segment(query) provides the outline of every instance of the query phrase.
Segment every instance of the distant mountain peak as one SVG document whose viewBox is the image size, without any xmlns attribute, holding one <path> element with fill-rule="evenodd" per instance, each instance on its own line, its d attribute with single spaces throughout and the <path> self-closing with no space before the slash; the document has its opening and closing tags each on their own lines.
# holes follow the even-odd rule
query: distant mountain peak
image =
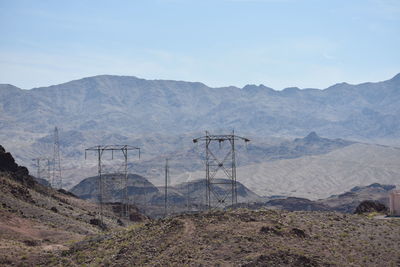
<svg viewBox="0 0 400 267">
<path fill-rule="evenodd" d="M 247 91 L 259 92 L 260 91 L 275 91 L 275 90 L 266 86 L 262 84 L 258 85 L 258 86 L 254 84 L 249 84 L 245 86 L 242 89 L 242 90 Z"/>
<path fill-rule="evenodd" d="M 389 80 L 394 81 L 400 81 L 400 73 L 396 74 L 392 79 Z"/>
<path fill-rule="evenodd" d="M 368 188 L 373 189 L 381 189 L 387 191 L 389 191 L 397 187 L 395 185 L 391 185 L 376 183 L 374 183 L 367 186 L 358 186 L 354 187 L 349 191 L 352 192 L 357 192 L 368 189 Z"/>
<path fill-rule="evenodd" d="M 311 132 L 305 137 L 304 138 L 305 141 L 310 142 L 320 140 L 321 138 L 322 137 L 318 136 L 316 132 L 313 131 Z"/>
<path fill-rule="evenodd" d="M 297 87 L 288 87 L 286 88 L 281 91 L 291 92 L 300 91 L 301 89 Z"/>
<path fill-rule="evenodd" d="M 335 90 L 345 88 L 346 90 L 349 86 L 353 86 L 351 84 L 344 82 L 340 82 L 342 83 L 337 83 L 327 88 L 326 90 Z"/>
<path fill-rule="evenodd" d="M 10 84 L 0 84 L 0 90 L 4 91 L 13 92 L 17 91 L 21 91 L 21 89 L 20 88 Z"/>
</svg>

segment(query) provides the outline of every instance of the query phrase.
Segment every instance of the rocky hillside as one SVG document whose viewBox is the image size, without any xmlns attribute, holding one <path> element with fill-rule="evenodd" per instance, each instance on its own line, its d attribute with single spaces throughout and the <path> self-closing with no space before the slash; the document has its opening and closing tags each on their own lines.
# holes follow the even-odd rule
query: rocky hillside
<svg viewBox="0 0 400 267">
<path fill-rule="evenodd" d="M 98 218 L 98 208 L 95 204 L 82 200 L 63 190 L 57 191 L 38 183 L 29 174 L 26 168 L 16 164 L 11 154 L 7 152 L 0 145 L 0 265 L 36 265 L 41 258 L 46 257 L 54 250 L 66 250 L 71 243 L 96 234 L 105 229 L 115 229 L 130 222 L 124 220 L 120 220 L 111 207 L 105 207 L 104 224 L 101 224 Z M 133 206 L 132 213 L 137 214 Z M 135 216 L 139 219 L 145 217 Z"/>
<path fill-rule="evenodd" d="M 311 212 L 255 211 L 237 210 L 229 212 L 216 212 L 185 215 L 154 221 L 111 234 L 90 238 L 76 244 L 61 255 L 57 254 L 46 262 L 46 264 L 67 266 L 76 265 L 92 265 L 125 266 L 135 265 L 148 266 L 297 266 L 398 266 L 400 262 L 399 252 L 400 246 L 400 220 L 381 220 L 362 215 L 350 215 L 328 212 Z"/>
</svg>

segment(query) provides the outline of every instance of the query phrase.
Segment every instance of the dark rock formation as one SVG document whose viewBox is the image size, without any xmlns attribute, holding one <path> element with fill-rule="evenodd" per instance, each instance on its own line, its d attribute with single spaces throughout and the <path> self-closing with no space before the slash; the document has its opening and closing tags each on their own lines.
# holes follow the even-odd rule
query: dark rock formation
<svg viewBox="0 0 400 267">
<path fill-rule="evenodd" d="M 282 232 L 278 229 L 276 229 L 272 227 L 267 226 L 263 226 L 262 228 L 261 226 L 260 233 L 264 234 L 268 234 L 270 233 L 275 235 L 282 236 Z"/>
<path fill-rule="evenodd" d="M 30 176 L 27 168 L 23 166 L 19 166 L 15 161 L 11 153 L 5 151 L 4 147 L 0 145 L 0 172 L 4 172 L 10 174 L 13 179 L 29 187 L 33 187 L 35 184 L 34 178 Z"/>
<path fill-rule="evenodd" d="M 305 238 L 307 237 L 306 233 L 302 230 L 298 228 L 294 228 L 289 232 L 292 234 L 296 236 L 301 238 Z"/>
<path fill-rule="evenodd" d="M 384 213 L 388 211 L 388 209 L 385 205 L 381 203 L 376 201 L 371 201 L 367 200 L 362 202 L 357 206 L 357 207 L 354 213 L 357 214 L 367 213 L 374 212 L 380 212 Z"/>
<path fill-rule="evenodd" d="M 274 199 L 267 202 L 266 203 L 267 205 L 272 206 L 278 206 L 283 209 L 285 210 L 292 211 L 326 211 L 330 210 L 330 208 L 324 205 L 308 199 L 302 198 L 293 197 L 289 197 L 285 199 Z"/>
<path fill-rule="evenodd" d="M 108 229 L 106 224 L 103 223 L 100 219 L 94 218 L 95 219 L 90 219 L 89 223 L 98 227 L 103 230 L 107 230 Z"/>
<path fill-rule="evenodd" d="M 144 221 L 148 219 L 145 215 L 141 214 L 138 209 L 137 206 L 129 204 L 128 208 L 129 212 L 129 214 L 128 216 L 130 221 L 139 222 L 140 222 Z M 114 203 L 106 203 L 107 206 L 111 206 L 112 211 L 118 216 L 122 215 L 121 214 L 121 209 L 122 207 L 120 202 L 116 202 Z"/>
<path fill-rule="evenodd" d="M 68 191 L 66 191 L 66 190 L 61 188 L 61 189 L 56 190 L 60 193 L 70 196 L 77 198 L 79 197 L 74 194 Z"/>
<path fill-rule="evenodd" d="M 58 213 L 58 209 L 55 207 L 51 207 L 51 209 L 50 210 L 56 213 Z"/>
</svg>

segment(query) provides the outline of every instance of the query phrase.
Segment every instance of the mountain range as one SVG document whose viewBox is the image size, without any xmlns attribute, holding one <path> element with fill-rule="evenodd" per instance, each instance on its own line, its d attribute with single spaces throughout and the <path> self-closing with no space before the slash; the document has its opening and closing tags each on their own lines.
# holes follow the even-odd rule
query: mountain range
<svg viewBox="0 0 400 267">
<path fill-rule="evenodd" d="M 295 87 L 277 91 L 263 85 L 248 85 L 242 88 L 235 87 L 211 88 L 201 83 L 163 80 L 147 80 L 129 76 L 104 75 L 85 78 L 58 85 L 24 90 L 8 84 L 0 84 L 0 138 L 19 163 L 28 166 L 34 174 L 33 157 L 52 157 L 53 149 L 52 131 L 56 125 L 60 128 L 60 141 L 64 182 L 64 188 L 70 188 L 86 177 L 96 174 L 96 161 L 94 157 L 84 160 L 84 149 L 93 145 L 128 144 L 142 147 L 141 161 L 136 160 L 137 155 L 131 155 L 130 171 L 144 176 L 155 185 L 162 184 L 162 174 L 165 157 L 171 158 L 173 179 L 178 183 L 187 181 L 189 176 L 198 179 L 196 172 L 204 169 L 201 159 L 201 147 L 194 146 L 192 139 L 203 134 L 205 130 L 215 133 L 228 133 L 232 130 L 251 139 L 249 147 L 238 146 L 238 161 L 247 173 L 240 181 L 252 190 L 258 184 L 261 176 L 263 183 L 271 187 L 270 181 L 278 181 L 275 171 L 258 167 L 272 161 L 276 164 L 300 161 L 306 157 L 323 157 L 327 154 L 351 150 L 364 145 L 373 154 L 371 145 L 359 143 L 377 143 L 383 145 L 398 145 L 400 134 L 400 73 L 387 81 L 354 85 L 340 83 L 324 89 L 300 89 Z M 323 196 L 340 193 L 352 186 L 369 184 L 375 182 L 396 183 L 392 181 L 397 174 L 383 159 L 380 166 L 382 172 L 372 172 L 368 182 L 361 179 L 352 182 L 351 177 L 345 187 L 329 179 L 337 169 L 319 168 L 321 187 L 310 188 L 315 191 L 324 190 Z M 258 190 L 258 194 L 279 194 L 283 191 L 277 187 L 270 190 Z M 396 159 L 395 149 L 379 146 L 387 152 L 386 156 Z M 315 176 L 311 169 L 300 177 L 313 180 Z M 364 153 L 363 149 L 354 149 L 353 159 L 358 163 L 357 153 Z M 310 196 L 300 192 L 298 196 L 316 198 L 323 195 Z M 386 181 L 381 181 L 381 173 L 391 178 Z M 296 183 L 286 174 L 282 176 L 277 176 Z M 361 168 L 352 171 L 359 171 L 365 165 L 355 164 Z M 325 138 L 309 133 L 314 131 Z M 336 190 L 325 190 L 333 185 Z M 262 170 L 254 174 L 254 169 Z M 343 178 L 343 185 L 348 181 Z M 292 187 L 289 191 L 298 190 Z"/>
<path fill-rule="evenodd" d="M 366 83 L 355 85 L 340 83 L 323 90 L 311 89 L 287 88 L 281 91 L 277 91 L 263 85 L 248 85 L 242 88 L 233 87 L 211 88 L 201 83 L 163 80 L 146 80 L 133 77 L 104 75 L 86 78 L 48 87 L 35 88 L 30 90 L 23 90 L 14 86 L 5 84 L 0 85 L 0 93 L 1 127 L 7 129 L 42 134 L 58 125 L 64 129 L 81 131 L 104 132 L 125 136 L 133 134 L 181 134 L 199 131 L 223 129 L 227 130 L 236 129 L 243 133 L 264 136 L 302 136 L 314 130 L 325 136 L 362 140 L 394 139 L 400 136 L 399 124 L 400 74 L 389 80 L 375 83 Z"/>
</svg>

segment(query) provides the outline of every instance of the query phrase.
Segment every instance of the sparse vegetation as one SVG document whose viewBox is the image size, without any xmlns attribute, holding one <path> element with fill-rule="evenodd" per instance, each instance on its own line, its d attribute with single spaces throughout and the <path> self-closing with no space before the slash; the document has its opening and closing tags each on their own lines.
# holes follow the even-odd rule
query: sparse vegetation
<svg viewBox="0 0 400 267">
<path fill-rule="evenodd" d="M 66 266 L 77 264 L 122 266 L 139 265 L 177 266 L 188 265 L 199 265 L 208 266 L 213 265 L 258 266 L 262 265 L 285 266 L 396 266 L 399 256 L 397 252 L 400 248 L 400 220 L 382 220 L 372 219 L 362 215 L 343 215 L 331 212 L 290 212 L 273 210 L 255 211 L 241 209 L 225 212 L 219 211 L 179 216 L 151 221 L 102 235 L 79 242 L 63 253 L 63 257 L 58 257 L 58 264 Z M 336 222 L 330 227 L 323 226 L 332 220 Z"/>
</svg>

